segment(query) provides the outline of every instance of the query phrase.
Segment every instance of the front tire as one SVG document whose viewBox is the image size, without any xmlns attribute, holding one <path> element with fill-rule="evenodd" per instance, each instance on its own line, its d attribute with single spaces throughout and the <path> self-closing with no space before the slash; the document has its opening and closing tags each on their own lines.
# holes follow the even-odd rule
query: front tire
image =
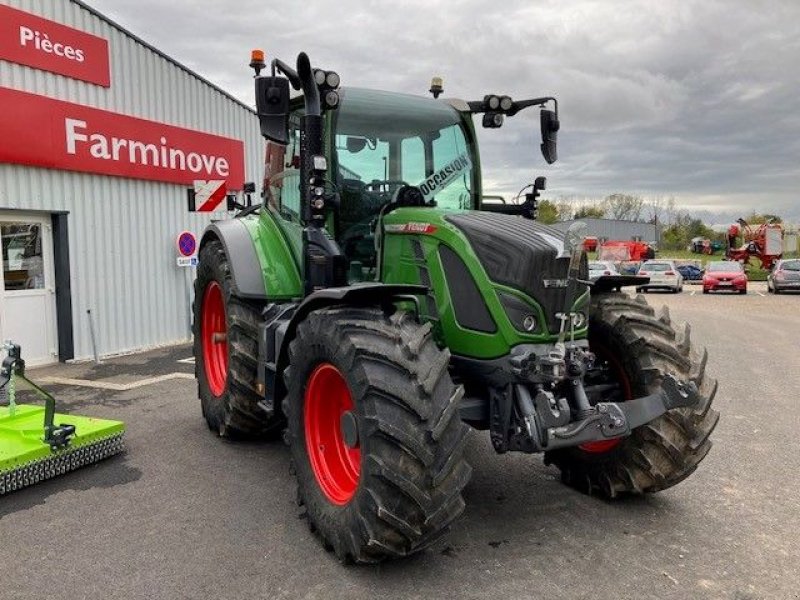
<svg viewBox="0 0 800 600">
<path fill-rule="evenodd" d="M 257 404 L 263 398 L 255 391 L 258 348 L 257 337 L 261 311 L 259 305 L 233 295 L 229 262 L 222 244 L 216 240 L 208 243 L 201 248 L 195 283 L 195 297 L 193 305 L 193 350 L 195 358 L 195 372 L 202 412 L 210 429 L 223 437 L 275 437 L 282 431 L 284 423 L 279 415 L 269 420 Z"/>
<path fill-rule="evenodd" d="M 692 348 L 688 324 L 676 331 L 665 306 L 658 316 L 641 295 L 635 299 L 623 294 L 607 294 L 591 300 L 589 346 L 598 353 L 598 358 L 605 358 L 620 388 L 622 399 L 641 397 L 656 391 L 665 375 L 670 373 L 682 380 L 692 380 L 697 386 L 702 400 L 695 409 L 675 409 L 638 428 L 614 445 L 605 442 L 586 448 L 572 448 L 546 453 L 545 460 L 559 467 L 564 482 L 587 493 L 599 493 L 611 498 L 624 494 L 636 494 L 658 492 L 679 483 L 693 472 L 711 448 L 710 436 L 720 416 L 711 407 L 717 388 L 717 381 L 705 374 L 707 352 L 696 353 Z"/>
<path fill-rule="evenodd" d="M 448 373 L 449 352 L 437 349 L 429 324 L 421 325 L 407 313 L 399 312 L 389 316 L 377 308 L 338 308 L 315 310 L 299 326 L 289 349 L 289 367 L 285 373 L 288 393 L 283 406 L 288 419 L 288 439 L 298 486 L 298 497 L 312 530 L 344 562 L 368 563 L 415 553 L 439 538 L 464 508 L 461 492 L 472 473 L 462 454 L 468 428 L 460 421 L 458 405 L 464 389 L 454 385 Z"/>
</svg>

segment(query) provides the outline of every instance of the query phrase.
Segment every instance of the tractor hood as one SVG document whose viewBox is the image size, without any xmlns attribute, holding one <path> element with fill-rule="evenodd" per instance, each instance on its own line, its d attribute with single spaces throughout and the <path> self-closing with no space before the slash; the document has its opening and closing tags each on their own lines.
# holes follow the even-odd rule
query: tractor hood
<svg viewBox="0 0 800 600">
<path fill-rule="evenodd" d="M 565 234 L 561 231 L 525 218 L 494 213 L 474 211 L 462 214 L 445 215 L 445 220 L 459 229 L 469 242 L 490 281 L 524 292 L 543 308 L 550 332 L 557 333 L 560 325 L 554 314 L 563 310 L 567 287 L 567 279 L 570 257 L 565 250 Z M 584 280 L 588 279 L 588 263 L 584 257 L 581 276 Z"/>
<path fill-rule="evenodd" d="M 386 216 L 384 222 L 386 245 L 391 251 L 420 262 L 424 258 L 423 276 L 413 281 L 408 270 L 403 278 L 397 276 L 403 269 L 403 264 L 390 263 L 386 253 L 383 264 L 384 281 L 432 285 L 437 296 L 436 302 L 442 304 L 442 291 L 436 290 L 437 277 L 431 276 L 439 274 L 450 300 L 444 307 L 454 309 L 456 325 L 461 328 L 491 334 L 503 330 L 503 324 L 510 325 L 507 344 L 550 341 L 559 333 L 560 322 L 555 315 L 563 311 L 568 291 L 569 255 L 565 249 L 565 234 L 557 229 L 520 217 L 480 211 L 449 211 L 433 208 L 400 208 Z M 588 263 L 583 255 L 580 279 L 588 279 Z M 587 296 L 580 289 L 573 307 L 586 301 Z M 409 241 L 399 241 L 404 237 L 411 237 Z"/>
</svg>

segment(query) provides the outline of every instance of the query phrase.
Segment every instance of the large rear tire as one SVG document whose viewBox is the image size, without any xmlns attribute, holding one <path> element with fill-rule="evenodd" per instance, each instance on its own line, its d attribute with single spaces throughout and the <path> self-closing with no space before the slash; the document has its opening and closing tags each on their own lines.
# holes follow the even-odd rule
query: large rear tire
<svg viewBox="0 0 800 600">
<path fill-rule="evenodd" d="M 195 359 L 195 371 L 203 414 L 210 429 L 225 437 L 274 437 L 282 431 L 284 423 L 280 416 L 269 420 L 257 404 L 263 398 L 255 391 L 258 348 L 258 324 L 261 319 L 261 306 L 233 295 L 229 262 L 221 242 L 211 241 L 201 248 L 195 283 L 195 299 L 193 305 L 193 348 Z"/>
<path fill-rule="evenodd" d="M 453 384 L 448 371 L 449 353 L 436 347 L 429 324 L 421 325 L 407 313 L 398 312 L 388 316 L 378 308 L 339 308 L 315 310 L 300 324 L 289 348 L 289 368 L 285 371 L 288 393 L 284 402 L 289 443 L 298 486 L 298 497 L 312 531 L 344 562 L 368 563 L 415 553 L 439 538 L 464 509 L 462 491 L 472 472 L 462 455 L 468 428 L 460 421 L 458 405 L 464 390 Z"/>
<path fill-rule="evenodd" d="M 634 299 L 625 294 L 606 294 L 591 300 L 589 342 L 620 387 L 618 399 L 623 400 L 646 395 L 655 391 L 666 374 L 671 373 L 681 380 L 690 380 L 696 383 L 701 397 L 699 405 L 693 409 L 673 409 L 655 420 L 634 430 L 631 435 L 614 443 L 601 443 L 546 453 L 545 460 L 559 467 L 564 482 L 586 493 L 598 493 L 612 498 L 622 494 L 657 492 L 673 486 L 692 474 L 711 448 L 710 436 L 720 415 L 710 407 L 717 390 L 717 381 L 705 374 L 707 352 L 696 353 L 692 348 L 688 323 L 675 331 L 666 306 L 657 314 L 641 295 Z"/>
</svg>

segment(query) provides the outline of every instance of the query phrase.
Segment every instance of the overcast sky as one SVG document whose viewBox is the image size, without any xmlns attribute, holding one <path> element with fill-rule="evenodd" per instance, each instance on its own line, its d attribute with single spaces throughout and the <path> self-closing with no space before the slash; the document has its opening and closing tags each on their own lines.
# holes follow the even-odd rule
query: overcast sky
<svg viewBox="0 0 800 600">
<path fill-rule="evenodd" d="M 651 0 L 545 1 L 409 0 L 389 2 L 346 0 L 233 0 L 88 0 L 95 8 L 247 103 L 253 104 L 249 49 L 263 47 L 269 60 L 276 56 L 292 63 L 299 50 L 308 52 L 314 65 L 339 71 L 343 84 L 425 94 L 432 74 L 444 77 L 445 95 L 477 100 L 487 93 L 506 93 L 516 98 L 555 94 L 559 100 L 561 124 L 558 163 L 548 167 L 538 151 L 538 111 L 531 110 L 507 121 L 501 130 L 480 130 L 486 192 L 513 193 L 538 175 L 548 176 L 548 194 L 596 198 L 615 192 L 676 197 L 678 205 L 724 219 L 757 211 L 775 212 L 800 222 L 800 0 L 777 1 Z"/>
</svg>

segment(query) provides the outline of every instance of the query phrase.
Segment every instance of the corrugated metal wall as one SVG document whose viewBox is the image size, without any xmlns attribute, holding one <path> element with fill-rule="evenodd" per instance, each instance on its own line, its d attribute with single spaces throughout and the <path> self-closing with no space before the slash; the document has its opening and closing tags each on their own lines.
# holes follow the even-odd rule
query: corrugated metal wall
<svg viewBox="0 0 800 600">
<path fill-rule="evenodd" d="M 586 235 L 611 240 L 631 240 L 638 238 L 642 241 L 650 242 L 659 240 L 655 225 L 647 223 L 609 219 L 584 218 L 586 219 L 576 219 L 587 224 L 587 230 Z M 574 221 L 570 220 L 556 223 L 552 226 L 566 231 Z"/>
<path fill-rule="evenodd" d="M 99 353 L 110 354 L 188 339 L 189 310 L 187 297 L 193 270 L 175 267 L 175 236 L 185 228 L 199 235 L 211 218 L 224 218 L 224 212 L 204 216 L 187 213 L 185 186 L 112 177 L 0 164 L 0 209 L 68 211 L 72 297 L 76 359 L 92 355 L 86 310 L 90 308 L 95 320 Z M 4 4 L 107 38 L 111 60 L 111 88 L 105 88 L 0 60 L 0 85 L 77 103 L 238 139 L 244 141 L 247 181 L 260 181 L 263 161 L 263 145 L 254 113 L 71 0 L 0 0 Z"/>
</svg>

